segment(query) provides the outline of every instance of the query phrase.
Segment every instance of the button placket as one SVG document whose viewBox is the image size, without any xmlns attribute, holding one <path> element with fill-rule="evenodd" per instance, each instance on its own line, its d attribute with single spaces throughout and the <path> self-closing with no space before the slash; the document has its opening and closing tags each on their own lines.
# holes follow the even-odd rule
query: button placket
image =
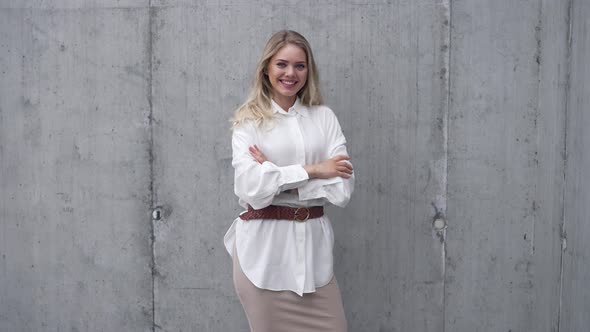
<svg viewBox="0 0 590 332">
<path fill-rule="evenodd" d="M 298 137 L 298 143 L 299 143 L 296 148 L 297 157 L 298 161 L 301 165 L 305 165 L 306 164 L 305 155 L 305 142 L 301 124 L 302 118 L 301 114 L 296 114 L 298 115 L 294 117 L 295 122 L 296 120 L 296 125 Z"/>
<path fill-rule="evenodd" d="M 296 247 L 296 266 L 295 277 L 297 281 L 298 288 L 303 289 L 305 282 L 306 265 L 305 258 L 305 223 L 299 223 L 295 225 Z"/>
<path fill-rule="evenodd" d="M 306 268 L 306 222 L 295 224 L 296 237 L 297 259 L 297 264 L 296 279 L 301 291 L 304 289 Z M 297 114 L 293 118 L 295 124 L 297 135 L 296 142 L 296 158 L 301 165 L 305 165 L 305 145 L 304 138 L 301 127 L 301 114 Z"/>
</svg>

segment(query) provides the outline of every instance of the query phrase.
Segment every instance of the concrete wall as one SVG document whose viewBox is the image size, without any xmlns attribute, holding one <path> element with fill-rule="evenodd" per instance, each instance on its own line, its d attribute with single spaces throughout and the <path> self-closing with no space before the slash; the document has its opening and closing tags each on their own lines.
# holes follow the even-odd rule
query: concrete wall
<svg viewBox="0 0 590 332">
<path fill-rule="evenodd" d="M 568 84 L 566 128 L 566 142 L 565 153 L 566 159 L 565 180 L 564 215 L 562 226 L 564 241 L 561 278 L 562 292 L 562 307 L 559 327 L 561 331 L 581 331 L 588 330 L 590 323 L 590 317 L 588 311 L 590 300 L 590 290 L 588 286 L 590 279 L 590 212 L 590 180 L 588 176 L 590 168 L 590 96 L 590 68 L 587 63 L 590 53 L 590 1 L 575 1 L 571 14 L 572 23 L 568 58 L 570 67 Z"/>
<path fill-rule="evenodd" d="M 230 259 L 222 244 L 222 236 L 240 210 L 234 195 L 228 118 L 246 95 L 256 61 L 267 38 L 276 30 L 288 28 L 302 32 L 313 46 L 327 103 L 336 111 L 348 140 L 357 176 L 356 194 L 346 209 L 328 209 L 336 231 L 335 266 L 351 331 L 585 331 L 589 325 L 590 294 L 585 284 L 590 280 L 588 209 L 590 194 L 586 170 L 590 167 L 588 93 L 590 73 L 584 61 L 590 56 L 590 2 L 586 0 L 472 1 L 171 1 L 14 1 L 0 0 L 0 323 L 0 331 L 249 331 L 233 288 Z M 152 220 L 153 207 L 161 207 L 162 219 Z M 434 227 L 437 217 L 448 223 L 448 227 Z"/>
<path fill-rule="evenodd" d="M 152 294 L 150 222 L 150 176 L 149 103 L 147 97 L 151 87 L 146 79 L 150 56 L 145 47 L 149 41 L 146 31 L 149 21 L 148 8 L 109 9 L 105 8 L 4 8 L 0 10 L 0 225 L 0 331 L 150 331 L 152 326 Z"/>
</svg>

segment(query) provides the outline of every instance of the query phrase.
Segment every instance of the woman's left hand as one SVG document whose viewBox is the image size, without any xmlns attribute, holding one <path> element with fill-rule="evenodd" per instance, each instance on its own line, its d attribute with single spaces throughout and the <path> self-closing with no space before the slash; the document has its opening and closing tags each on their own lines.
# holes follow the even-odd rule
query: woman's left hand
<svg viewBox="0 0 590 332">
<path fill-rule="evenodd" d="M 249 147 L 249 152 L 255 160 L 261 164 L 268 160 L 261 150 L 259 149 L 257 145 L 254 145 Z"/>
</svg>

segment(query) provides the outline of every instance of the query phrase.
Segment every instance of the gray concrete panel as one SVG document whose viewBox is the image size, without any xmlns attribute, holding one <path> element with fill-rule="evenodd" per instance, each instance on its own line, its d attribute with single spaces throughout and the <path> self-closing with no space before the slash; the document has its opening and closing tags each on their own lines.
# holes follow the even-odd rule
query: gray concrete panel
<svg viewBox="0 0 590 332">
<path fill-rule="evenodd" d="M 401 2 L 385 6 L 350 6 L 326 9 L 325 29 L 310 26 L 311 35 L 319 40 L 318 55 L 327 102 L 337 113 L 348 141 L 356 174 L 356 191 L 347 209 L 330 209 L 335 231 L 335 270 L 342 290 L 350 331 L 443 331 L 443 296 L 444 232 L 437 234 L 431 227 L 437 211 L 444 214 L 446 203 L 446 129 L 448 54 L 448 2 Z"/>
<path fill-rule="evenodd" d="M 348 8 L 355 7 L 365 7 L 391 5 L 392 0 L 374 0 L 370 1 L 348 0 L 324 0 L 320 1 L 314 0 L 284 0 L 280 1 L 258 0 L 232 0 L 228 1 L 210 0 L 203 0 L 199 1 L 189 0 L 151 0 L 151 7 L 188 7 L 201 6 L 211 8 L 222 8 L 227 7 L 256 9 L 258 13 L 262 14 L 267 9 L 272 10 L 276 10 L 280 8 L 287 9 L 294 9 L 297 7 L 301 9 L 311 9 L 320 7 L 336 9 L 338 7 Z M 292 17 L 292 21 L 297 21 L 297 17 Z M 403 0 L 398 2 L 408 1 Z"/>
<path fill-rule="evenodd" d="M 448 3 L 401 3 L 393 5 L 340 5 L 292 6 L 267 3 L 261 7 L 237 3 L 226 5 L 178 6 L 153 9 L 152 23 L 153 33 L 154 148 L 157 201 L 171 214 L 156 225 L 156 324 L 163 330 L 247 330 L 247 324 L 233 290 L 230 260 L 222 246 L 221 237 L 239 211 L 233 194 L 228 125 L 226 120 L 245 98 L 255 64 L 267 38 L 276 30 L 289 27 L 306 35 L 314 48 L 327 102 L 337 113 L 348 139 L 357 173 L 357 191 L 350 208 L 330 211 L 336 232 L 336 272 L 342 289 L 351 331 L 398 330 L 442 331 L 443 271 L 442 239 L 431 230 L 436 209 L 444 210 L 446 129 L 448 34 Z"/>
<path fill-rule="evenodd" d="M 53 10 L 76 9 L 94 9 L 117 8 L 146 8 L 149 4 L 150 0 L 86 0 L 82 1 L 78 0 L 54 0 L 50 1 L 42 0 L 0 0 L 0 9 L 34 9 Z"/>
<path fill-rule="evenodd" d="M 560 324 L 560 332 L 587 331 L 590 326 L 590 289 L 587 284 L 590 279 L 590 220 L 590 181 L 588 176 L 590 168 L 590 106 L 590 68 L 587 63 L 590 56 L 590 3 L 586 1 L 580 1 L 574 0 L 572 4 L 571 19 L 571 67 L 567 115 L 566 180 L 564 223 L 565 250 L 563 257 L 563 271 Z"/>
<path fill-rule="evenodd" d="M 22 1 L 0 0 L 0 323 L 1 331 L 248 331 L 248 325 L 233 289 L 230 260 L 221 238 L 240 210 L 233 192 L 229 118 L 246 96 L 256 61 L 268 36 L 284 27 L 302 32 L 313 45 L 326 102 L 337 113 L 348 141 L 358 185 L 349 207 L 328 209 L 336 233 L 335 270 L 341 289 L 351 331 L 585 331 L 590 324 L 585 308 L 590 307 L 590 296 L 584 282 L 590 279 L 587 217 L 589 197 L 585 177 L 589 164 L 588 106 L 589 1 L 530 0 L 526 1 L 277 1 L 97 0 Z M 434 230 L 433 218 L 448 217 L 448 229 Z M 163 219 L 150 221 L 150 207 L 161 206 Z"/>
<path fill-rule="evenodd" d="M 515 2 L 511 1 L 454 1 L 452 6 L 451 53 L 451 105 L 449 113 L 448 215 L 449 219 L 445 303 L 445 330 L 450 331 L 553 331 L 557 330 L 559 282 L 561 198 L 563 185 L 563 128 L 565 92 L 568 9 L 566 2 L 542 1 Z"/>
<path fill-rule="evenodd" d="M 154 224 L 155 236 L 154 253 L 157 272 L 155 276 L 155 325 L 163 331 L 248 331 L 248 324 L 233 288 L 230 257 L 223 246 L 222 236 L 240 211 L 233 191 L 233 169 L 231 165 L 231 136 L 229 119 L 234 109 L 243 101 L 258 52 L 264 45 L 264 40 L 255 40 L 252 36 L 265 36 L 254 27 L 243 28 L 253 20 L 254 10 L 247 7 L 228 7 L 220 11 L 219 7 L 198 6 L 152 8 L 153 70 L 154 158 L 156 204 L 162 205 L 165 211 L 164 219 Z M 258 26 L 263 27 L 265 22 L 261 20 Z"/>
<path fill-rule="evenodd" d="M 148 105 L 146 79 L 147 10 L 58 10 L 54 11 L 2 9 L 0 15 L 0 166 L 0 331 L 150 331 L 152 324 L 152 291 L 149 210 Z"/>
</svg>

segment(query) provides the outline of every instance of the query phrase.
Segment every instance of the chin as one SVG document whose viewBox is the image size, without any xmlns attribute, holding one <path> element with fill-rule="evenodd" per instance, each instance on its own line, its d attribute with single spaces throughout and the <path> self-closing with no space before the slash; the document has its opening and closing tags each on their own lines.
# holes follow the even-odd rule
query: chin
<svg viewBox="0 0 590 332">
<path fill-rule="evenodd" d="M 300 89 L 294 90 L 283 91 L 283 95 L 291 97 L 296 96 L 300 92 L 302 88 L 298 88 Z"/>
</svg>

